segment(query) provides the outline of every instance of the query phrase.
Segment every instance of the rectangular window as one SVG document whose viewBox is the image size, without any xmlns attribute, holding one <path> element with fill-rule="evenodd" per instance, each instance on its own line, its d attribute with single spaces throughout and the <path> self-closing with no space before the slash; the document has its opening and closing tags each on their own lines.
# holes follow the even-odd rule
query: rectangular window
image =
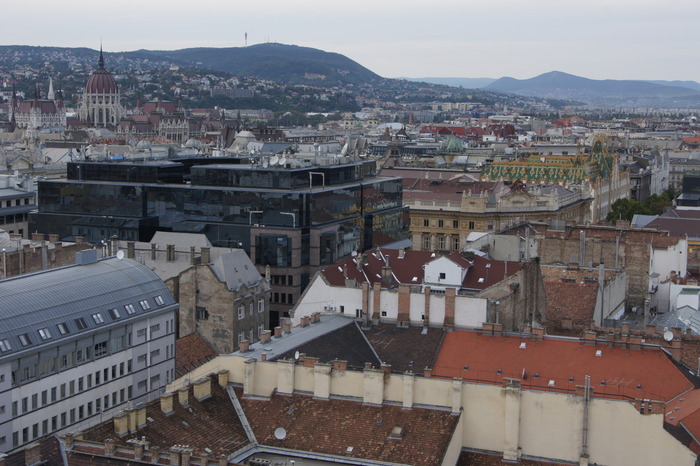
<svg viewBox="0 0 700 466">
<path fill-rule="evenodd" d="M 443 228 L 444 226 L 444 220 L 440 219 L 438 221 L 438 226 L 439 228 Z"/>
<path fill-rule="evenodd" d="M 85 320 L 83 320 L 85 319 L 81 317 L 76 319 L 75 320 L 76 325 L 79 330 L 83 330 L 87 328 L 87 325 Z"/>
<path fill-rule="evenodd" d="M 164 300 L 162 296 L 159 295 L 154 297 L 154 301 L 155 301 L 157 305 L 161 306 L 164 305 Z"/>
<path fill-rule="evenodd" d="M 38 394 L 34 393 L 31 398 L 32 404 L 32 410 L 33 410 L 37 409 L 38 405 Z"/>
<path fill-rule="evenodd" d="M 3 339 L 1 340 L 0 341 L 0 352 L 4 352 L 9 351 L 12 349 L 10 344 L 8 340 L 7 339 Z"/>
<path fill-rule="evenodd" d="M 153 358 L 158 357 L 160 353 L 160 349 L 156 349 L 156 350 L 151 351 L 150 355 L 151 359 L 151 363 L 153 363 Z"/>
<path fill-rule="evenodd" d="M 249 305 L 249 315 L 253 315 L 254 311 L 254 304 L 252 301 Z"/>
<path fill-rule="evenodd" d="M 92 388 L 93 383 L 92 382 L 92 374 L 88 374 L 87 377 L 87 389 Z"/>
<path fill-rule="evenodd" d="M 26 413 L 28 410 L 28 397 L 24 397 L 23 399 L 22 397 L 22 413 Z"/>
<path fill-rule="evenodd" d="M 238 331 L 238 344 L 240 345 L 242 341 L 246 340 L 245 339 L 245 333 L 244 331 L 240 331 L 239 333 Z"/>
<path fill-rule="evenodd" d="M 144 328 L 137 330 L 137 337 L 145 337 L 146 335 L 146 329 Z"/>
<path fill-rule="evenodd" d="M 160 330 L 160 324 L 153 324 L 155 325 L 151 325 L 150 329 L 151 333 L 152 334 Z"/>
<path fill-rule="evenodd" d="M 128 304 L 124 306 L 124 307 L 127 313 L 128 314 L 130 315 L 135 313 L 136 312 L 134 307 L 133 304 Z"/>
<path fill-rule="evenodd" d="M 121 317 L 119 311 L 115 308 L 111 308 L 113 309 L 109 309 L 108 312 L 113 320 L 116 320 L 120 318 Z"/>
<path fill-rule="evenodd" d="M 94 345 L 94 353 L 95 357 L 98 357 L 107 354 L 107 342 L 101 342 Z"/>
<path fill-rule="evenodd" d="M 137 362 L 140 363 L 146 363 L 147 355 L 145 354 L 141 355 L 140 354 L 137 358 Z"/>
<path fill-rule="evenodd" d="M 429 227 L 430 225 L 430 223 L 429 219 L 423 219 L 423 226 L 425 227 Z"/>
<path fill-rule="evenodd" d="M 58 330 L 61 335 L 65 335 L 69 333 L 69 330 L 65 323 L 58 323 L 57 326 Z"/>
<path fill-rule="evenodd" d="M 42 406 L 46 405 L 48 402 L 48 392 L 47 390 L 43 390 L 41 393 L 41 400 Z"/>
<path fill-rule="evenodd" d="M 150 305 L 148 301 L 148 300 L 143 299 L 145 300 L 138 301 L 144 311 L 150 309 Z"/>
<path fill-rule="evenodd" d="M 469 221 L 469 229 L 472 230 L 475 228 L 475 222 L 473 221 Z"/>
<path fill-rule="evenodd" d="M 99 398 L 98 397 L 95 401 L 95 412 L 98 413 L 101 411 L 101 399 Z"/>
<path fill-rule="evenodd" d="M 57 416 L 52 416 L 51 421 L 51 427 L 52 431 L 54 431 L 58 429 L 58 420 Z"/>
<path fill-rule="evenodd" d="M 43 329 L 39 329 L 38 332 L 42 340 L 46 340 L 51 338 L 51 334 L 48 328 L 41 328 Z"/>
<path fill-rule="evenodd" d="M 265 307 L 264 304 L 264 299 L 260 299 L 258 302 L 258 311 L 259 313 L 263 312 Z"/>
<path fill-rule="evenodd" d="M 20 334 L 18 337 L 22 346 L 27 346 L 32 344 L 31 339 L 30 339 L 28 334 L 24 333 L 26 334 Z"/>
<path fill-rule="evenodd" d="M 38 437 L 39 435 L 39 425 L 38 423 L 34 423 L 32 427 L 32 438 L 34 439 Z"/>
<path fill-rule="evenodd" d="M 78 407 L 78 419 L 82 420 L 84 417 L 84 411 L 85 413 L 84 406 L 82 405 Z"/>
<path fill-rule="evenodd" d="M 95 323 L 98 324 L 104 323 L 104 319 L 101 313 L 96 313 L 91 315 Z"/>
<path fill-rule="evenodd" d="M 458 237 L 454 237 L 453 240 L 453 250 L 458 251 L 459 251 L 460 247 L 460 238 Z"/>
<path fill-rule="evenodd" d="M 84 377 L 80 377 L 78 380 L 78 389 L 81 393 L 84 389 Z"/>
<path fill-rule="evenodd" d="M 75 381 L 73 380 L 72 379 L 69 383 L 69 393 L 71 396 L 74 395 L 75 391 Z"/>
<path fill-rule="evenodd" d="M 431 240 L 430 235 L 426 235 L 428 234 L 422 236 L 422 248 L 424 251 L 428 251 L 431 250 Z"/>
<path fill-rule="evenodd" d="M 100 383 L 100 371 L 96 371 L 94 375 L 95 375 L 95 385 L 99 385 Z"/>
<path fill-rule="evenodd" d="M 245 316 L 245 309 L 243 305 L 240 305 L 238 308 L 238 319 L 240 320 L 244 318 Z"/>
<path fill-rule="evenodd" d="M 67 419 L 66 412 L 62 412 L 60 415 L 61 423 L 61 427 L 63 427 L 66 425 L 67 421 Z"/>
<path fill-rule="evenodd" d="M 139 381 L 137 386 L 138 386 L 139 389 L 147 389 L 147 380 L 141 380 L 143 381 Z"/>
<path fill-rule="evenodd" d="M 57 399 L 57 388 L 55 387 L 53 387 L 50 389 L 51 393 L 51 402 L 55 402 Z"/>
<path fill-rule="evenodd" d="M 453 228 L 458 229 L 459 227 L 459 221 L 457 220 L 453 220 Z"/>
</svg>

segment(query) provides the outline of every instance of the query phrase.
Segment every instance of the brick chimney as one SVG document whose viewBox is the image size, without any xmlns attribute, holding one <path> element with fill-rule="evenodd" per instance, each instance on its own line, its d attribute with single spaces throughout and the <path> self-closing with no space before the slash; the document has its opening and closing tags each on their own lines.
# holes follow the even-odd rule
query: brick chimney
<svg viewBox="0 0 700 466">
<path fill-rule="evenodd" d="M 347 369 L 347 361 L 343 360 L 333 360 L 332 362 L 331 360 L 332 369 L 336 371 L 346 371 Z"/>
<path fill-rule="evenodd" d="M 250 351 L 250 341 L 248 340 L 242 340 L 239 345 L 239 348 L 240 352 L 246 352 Z"/>
<path fill-rule="evenodd" d="M 55 243 L 59 242 L 60 238 L 58 234 L 52 233 L 53 234 L 49 234 L 49 240 L 51 243 Z"/>
<path fill-rule="evenodd" d="M 300 325 L 303 327 L 308 327 L 310 323 L 310 317 L 308 316 L 302 316 L 301 319 Z"/>
<path fill-rule="evenodd" d="M 25 465 L 30 466 L 40 464 L 42 464 L 42 458 L 40 444 L 39 442 L 35 442 L 26 447 L 24 452 L 25 460 Z"/>
<path fill-rule="evenodd" d="M 260 342 L 264 344 L 265 343 L 269 342 L 271 339 L 271 334 L 270 330 L 265 330 L 261 333 L 260 338 Z"/>
<path fill-rule="evenodd" d="M 134 241 L 130 241 L 128 242 L 127 243 L 127 258 L 131 259 L 135 259 L 135 243 Z"/>
<path fill-rule="evenodd" d="M 274 327 L 274 337 L 277 338 L 281 338 L 282 334 L 282 327 L 278 326 Z"/>
</svg>

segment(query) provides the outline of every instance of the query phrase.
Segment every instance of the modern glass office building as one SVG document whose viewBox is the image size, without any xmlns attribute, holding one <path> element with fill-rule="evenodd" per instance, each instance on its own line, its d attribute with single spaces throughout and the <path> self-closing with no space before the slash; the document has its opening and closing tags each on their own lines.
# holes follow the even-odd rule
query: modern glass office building
<svg viewBox="0 0 700 466">
<path fill-rule="evenodd" d="M 344 156 L 320 160 L 283 159 L 274 164 L 267 160 L 244 164 L 225 159 L 179 159 L 145 163 L 123 162 L 75 162 L 68 165 L 68 180 L 41 180 L 38 189 L 39 212 L 30 216 L 30 231 L 59 234 L 63 238 L 82 236 L 93 243 L 115 236 L 125 240 L 149 241 L 155 231 L 197 232 L 206 234 L 212 245 L 245 249 L 263 274 L 269 265 L 273 289 L 271 311 L 273 324 L 277 313 L 291 308 L 315 271 L 349 254 L 408 238 L 408 215 L 403 206 L 401 178 L 377 178 L 375 161 L 349 161 Z"/>
</svg>

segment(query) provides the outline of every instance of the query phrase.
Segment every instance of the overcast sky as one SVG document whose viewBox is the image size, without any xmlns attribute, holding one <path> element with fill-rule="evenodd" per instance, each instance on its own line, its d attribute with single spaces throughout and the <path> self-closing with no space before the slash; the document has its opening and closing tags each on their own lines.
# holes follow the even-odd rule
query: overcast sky
<svg viewBox="0 0 700 466">
<path fill-rule="evenodd" d="M 700 80 L 700 36 L 697 32 L 697 22 L 700 17 L 700 0 L 590 0 L 575 2 L 548 0 L 502 0 L 498 1 L 444 0 L 438 2 L 410 0 L 394 1 L 265 0 L 259 1 L 211 0 L 202 2 L 175 0 L 122 0 L 115 2 L 36 0 L 32 2 L 8 1 L 2 3 L 2 45 L 32 45 L 99 48 L 101 38 L 105 52 L 131 51 L 139 49 L 166 50 L 194 47 L 240 47 L 245 45 L 245 32 L 250 45 L 269 41 L 316 48 L 342 54 L 384 77 L 503 77 L 527 78 L 555 70 L 595 79 L 631 79 Z"/>
</svg>

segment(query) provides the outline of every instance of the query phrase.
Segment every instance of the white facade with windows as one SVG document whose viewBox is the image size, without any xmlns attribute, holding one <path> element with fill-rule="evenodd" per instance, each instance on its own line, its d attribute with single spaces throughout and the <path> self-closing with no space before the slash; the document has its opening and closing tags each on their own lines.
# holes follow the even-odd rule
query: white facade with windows
<svg viewBox="0 0 700 466">
<path fill-rule="evenodd" d="M 175 359 L 175 319 L 178 307 L 166 286 L 151 270 L 135 261 L 113 258 L 96 261 L 95 250 L 81 251 L 78 261 L 83 264 L 22 276 L 0 281 L 0 368 L 0 452 L 8 452 L 22 447 L 43 436 L 66 430 L 80 430 L 136 403 L 158 397 L 161 388 L 174 379 Z"/>
</svg>

